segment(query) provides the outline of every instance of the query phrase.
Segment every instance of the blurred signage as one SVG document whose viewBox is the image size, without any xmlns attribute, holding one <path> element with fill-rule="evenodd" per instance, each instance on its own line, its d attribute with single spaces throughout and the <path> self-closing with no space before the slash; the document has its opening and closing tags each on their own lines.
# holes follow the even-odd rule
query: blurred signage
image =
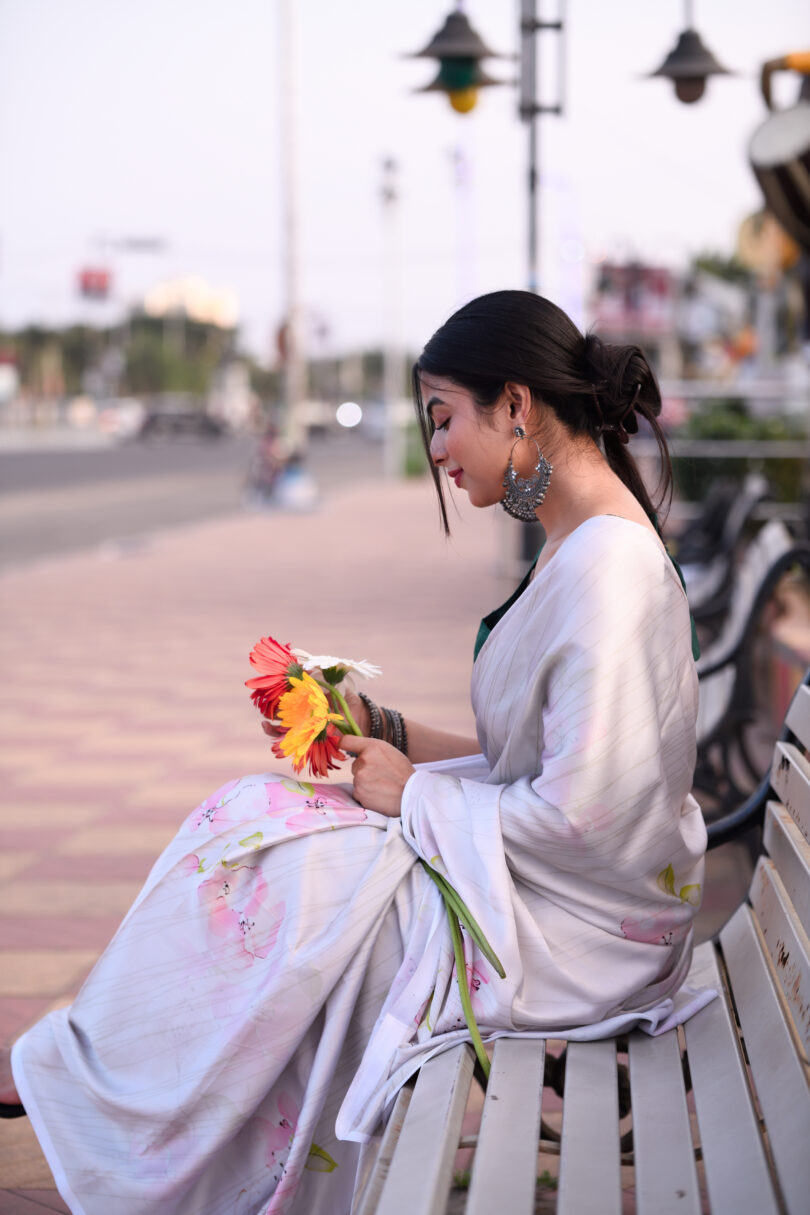
<svg viewBox="0 0 810 1215">
<path fill-rule="evenodd" d="M 103 300 L 108 298 L 111 286 L 111 275 L 108 269 L 100 267 L 84 267 L 79 271 L 78 278 L 79 294 L 85 298 Z"/>
<path fill-rule="evenodd" d="M 675 320 L 675 282 L 671 271 L 665 268 L 649 266 L 638 263 L 604 263 L 600 268 L 592 304 L 593 322 L 602 334 L 652 336 L 672 332 Z"/>
</svg>

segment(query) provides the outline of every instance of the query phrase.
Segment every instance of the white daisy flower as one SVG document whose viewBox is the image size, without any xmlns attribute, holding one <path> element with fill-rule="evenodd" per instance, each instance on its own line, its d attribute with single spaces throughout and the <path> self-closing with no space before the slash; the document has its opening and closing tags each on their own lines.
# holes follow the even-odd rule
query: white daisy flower
<svg viewBox="0 0 810 1215">
<path fill-rule="evenodd" d="M 293 646 L 292 651 L 305 671 L 311 672 L 316 669 L 322 671 L 337 667 L 344 668 L 347 673 L 354 673 L 365 679 L 370 679 L 382 674 L 382 668 L 364 660 L 352 660 L 330 655 L 313 655 L 302 649 Z"/>
</svg>

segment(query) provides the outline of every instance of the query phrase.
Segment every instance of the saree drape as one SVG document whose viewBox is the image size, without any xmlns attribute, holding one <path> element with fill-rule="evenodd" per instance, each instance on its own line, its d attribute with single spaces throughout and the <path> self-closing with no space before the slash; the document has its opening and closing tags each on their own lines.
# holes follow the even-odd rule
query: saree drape
<svg viewBox="0 0 810 1215">
<path fill-rule="evenodd" d="M 133 907 L 72 1005 L 43 1019 L 14 1045 L 14 1077 L 64 1199 L 76 1215 L 160 1213 L 345 1215 L 349 1210 L 360 1144 L 375 1128 L 391 1094 L 428 1054 L 466 1036 L 444 906 L 418 855 L 447 876 L 468 904 L 506 968 L 501 980 L 464 935 L 468 982 L 483 1035 L 525 1033 L 596 1037 L 639 1023 L 654 1033 L 682 1019 L 713 996 L 684 990 L 702 881 L 705 827 L 689 791 L 694 764 L 697 691 L 685 595 L 656 537 L 637 524 L 604 515 L 578 527 L 496 626 L 475 663 L 471 692 L 483 755 L 417 769 L 404 791 L 401 821 L 364 810 L 341 785 L 311 785 L 264 773 L 232 781 L 193 812 L 157 862 Z"/>
</svg>

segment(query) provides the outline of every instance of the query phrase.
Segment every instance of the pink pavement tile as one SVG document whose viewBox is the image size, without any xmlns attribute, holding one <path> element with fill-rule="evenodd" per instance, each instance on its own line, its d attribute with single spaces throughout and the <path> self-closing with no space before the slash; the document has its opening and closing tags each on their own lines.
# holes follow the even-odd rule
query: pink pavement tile
<svg viewBox="0 0 810 1215">
<path fill-rule="evenodd" d="M 55 1190 L 10 1190 L 0 1191 L 0 1212 L 4 1215 L 46 1215 L 54 1212 L 65 1215 L 69 1215 L 69 1209 Z"/>
<path fill-rule="evenodd" d="M 23 996 L 5 996 L 0 999 L 0 1042 L 11 1044 L 30 1025 L 44 1014 L 52 1005 L 53 1001 L 52 997 Z M 0 1211 L 4 1210 L 0 1205 Z"/>
<path fill-rule="evenodd" d="M 109 882 L 117 879 L 126 880 L 143 880 L 147 875 L 156 855 L 153 849 L 131 854 L 106 854 L 86 853 L 52 854 L 35 862 L 36 878 L 41 881 L 46 879 L 80 881 L 88 883 L 95 881 Z"/>
<path fill-rule="evenodd" d="M 46 830 L 26 828 L 21 825 L 17 828 L 0 828 L 0 854 L 29 851 L 35 846 L 40 855 L 50 852 L 59 844 L 69 837 L 73 830 L 72 827 L 56 827 L 49 826 Z"/>
<path fill-rule="evenodd" d="M 66 915 L 54 916 L 45 915 L 33 917 L 0 917 L 0 941 L 4 949 L 97 949 L 101 951 L 108 944 L 121 922 L 121 916 L 90 916 L 86 917 Z"/>
</svg>

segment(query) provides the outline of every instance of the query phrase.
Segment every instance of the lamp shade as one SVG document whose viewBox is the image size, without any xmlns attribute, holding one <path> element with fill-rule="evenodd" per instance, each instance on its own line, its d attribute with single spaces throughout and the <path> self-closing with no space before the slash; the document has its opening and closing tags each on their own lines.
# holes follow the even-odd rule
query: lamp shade
<svg viewBox="0 0 810 1215">
<path fill-rule="evenodd" d="M 687 103 L 695 102 L 704 94 L 707 77 L 714 75 L 731 73 L 721 65 L 704 44 L 696 30 L 688 28 L 680 34 L 675 46 L 658 69 L 650 74 L 651 77 L 663 77 L 669 79 L 674 83 L 679 99 Z"/>
<path fill-rule="evenodd" d="M 472 28 L 466 15 L 459 11 L 454 11 L 446 19 L 442 27 L 422 50 L 407 57 L 417 58 L 422 57 L 444 59 L 469 59 L 476 60 L 489 57 L 500 57 L 486 45 L 480 35 Z"/>
<path fill-rule="evenodd" d="M 465 14 L 455 10 L 446 19 L 442 27 L 423 49 L 407 57 L 412 58 L 433 58 L 439 61 L 439 71 L 432 82 L 414 91 L 419 92 L 439 91 L 446 94 L 453 109 L 460 113 L 468 113 L 475 107 L 479 88 L 493 86 L 503 83 L 489 75 L 481 65 L 481 59 L 491 57 L 501 57 L 490 49 L 470 24 Z"/>
</svg>

